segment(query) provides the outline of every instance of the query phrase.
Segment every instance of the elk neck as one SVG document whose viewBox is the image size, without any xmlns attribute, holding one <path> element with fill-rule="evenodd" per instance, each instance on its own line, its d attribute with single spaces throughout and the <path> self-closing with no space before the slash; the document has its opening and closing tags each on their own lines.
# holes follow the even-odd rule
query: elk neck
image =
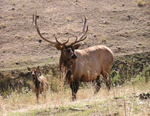
<svg viewBox="0 0 150 116">
<path fill-rule="evenodd" d="M 64 57 L 63 53 L 61 53 L 59 64 L 60 68 L 60 71 L 63 66 L 65 69 L 66 70 L 70 69 L 73 70 L 73 65 L 75 62 L 75 60 Z"/>
<path fill-rule="evenodd" d="M 39 81 L 37 76 L 33 76 L 35 77 L 32 77 L 34 85 L 35 85 L 35 88 L 39 88 L 40 81 Z"/>
</svg>

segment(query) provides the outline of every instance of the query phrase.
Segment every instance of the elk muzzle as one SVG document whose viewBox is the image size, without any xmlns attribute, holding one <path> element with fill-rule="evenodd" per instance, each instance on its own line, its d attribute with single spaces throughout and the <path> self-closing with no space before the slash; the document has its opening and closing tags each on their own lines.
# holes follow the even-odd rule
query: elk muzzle
<svg viewBox="0 0 150 116">
<path fill-rule="evenodd" d="M 73 59 L 77 59 L 77 58 L 76 54 L 74 54 L 70 57 Z"/>
<path fill-rule="evenodd" d="M 31 76 L 35 76 L 36 74 L 36 72 L 32 71 L 31 74 Z"/>
</svg>

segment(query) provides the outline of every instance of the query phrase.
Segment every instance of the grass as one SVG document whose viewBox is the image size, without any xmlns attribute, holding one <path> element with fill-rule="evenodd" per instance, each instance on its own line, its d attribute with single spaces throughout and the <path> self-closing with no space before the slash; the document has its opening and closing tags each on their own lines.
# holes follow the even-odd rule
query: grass
<svg viewBox="0 0 150 116">
<path fill-rule="evenodd" d="M 40 103 L 36 105 L 36 98 L 34 92 L 33 92 L 26 87 L 22 88 L 22 92 L 16 91 L 12 92 L 8 91 L 12 94 L 7 94 L 6 98 L 0 98 L 0 115 L 9 115 L 11 116 L 16 115 L 20 116 L 21 115 L 46 115 L 44 114 L 53 115 L 75 115 L 79 115 L 83 116 L 88 115 L 94 115 L 98 114 L 103 115 L 126 115 L 124 116 L 133 115 L 146 115 L 150 114 L 150 103 L 149 105 L 150 99 L 144 100 L 140 100 L 139 98 L 139 94 L 142 93 L 150 93 L 150 84 L 149 79 L 150 75 L 150 66 L 147 62 L 143 67 L 143 70 L 139 72 L 138 68 L 137 70 L 136 68 L 136 74 L 132 74 L 133 72 L 133 67 L 131 62 L 130 72 L 121 74 L 121 69 L 123 73 L 124 72 L 130 68 L 124 69 L 124 65 L 120 63 L 118 69 L 120 70 L 117 74 L 113 76 L 113 80 L 111 80 L 112 84 L 116 82 L 115 87 L 111 87 L 111 91 L 109 92 L 107 91 L 104 83 L 101 84 L 102 87 L 100 91 L 97 95 L 93 97 L 94 91 L 94 89 L 91 83 L 81 84 L 80 88 L 77 94 L 77 100 L 74 102 L 72 102 L 71 97 L 71 91 L 68 84 L 64 85 L 63 81 L 58 73 L 57 72 L 57 77 L 56 76 L 52 76 L 55 71 L 51 70 L 49 70 L 49 72 L 46 76 L 51 86 L 49 92 L 48 90 L 46 102 L 45 101 L 42 96 L 41 94 L 40 97 Z M 121 78 L 125 76 L 130 77 L 130 81 L 126 80 L 125 83 L 120 86 L 119 85 Z"/>
<path fill-rule="evenodd" d="M 6 92 L 6 98 L 0 98 L 0 115 L 11 115 L 9 116 L 18 115 L 44 115 L 48 112 L 48 115 L 82 115 L 80 116 L 89 115 L 94 115 L 98 114 L 103 115 L 140 115 L 146 115 L 150 114 L 150 99 L 146 100 L 139 100 L 139 97 L 133 97 L 135 96 L 139 96 L 140 93 L 150 92 L 150 84 L 149 80 L 150 74 L 150 66 L 147 62 L 143 67 L 142 71 L 139 71 L 139 69 L 135 69 L 131 61 L 130 65 L 131 67 L 124 68 L 126 64 L 118 63 L 118 71 L 113 77 L 112 83 L 112 87 L 110 93 L 107 91 L 104 83 L 101 84 L 102 87 L 98 95 L 93 97 L 94 89 L 91 83 L 81 84 L 80 88 L 77 94 L 77 101 L 73 102 L 71 100 L 71 91 L 68 84 L 64 85 L 63 80 L 60 76 L 60 72 L 58 73 L 56 69 L 52 66 L 45 68 L 44 71 L 49 70 L 48 74 L 45 75 L 51 85 L 50 89 L 47 94 L 46 103 L 41 94 L 40 99 L 40 103 L 36 105 L 36 98 L 34 93 L 26 87 L 22 88 L 22 92 L 17 91 L 17 90 L 11 93 L 11 89 L 9 89 L 9 96 Z M 131 78 L 129 79 L 127 78 L 122 86 L 119 86 L 120 80 L 126 76 Z M 14 81 L 18 82 L 22 81 L 21 77 L 20 79 Z M 57 76 L 53 73 L 57 72 Z M 30 86 L 33 84 L 29 82 Z M 135 74 L 132 73 L 135 72 Z M 133 61 L 136 62 L 138 61 Z"/>
<path fill-rule="evenodd" d="M 137 3 L 138 6 L 140 7 L 144 6 L 145 3 L 141 0 L 138 0 Z"/>
<path fill-rule="evenodd" d="M 35 95 L 32 91 L 24 90 L 24 92 L 20 93 L 16 91 L 14 92 L 6 98 L 0 98 L 0 115 L 16 116 L 25 115 L 33 116 L 34 115 L 43 115 L 45 114 L 54 115 L 69 116 L 74 115 L 72 116 L 78 115 L 82 116 L 95 114 L 108 115 L 146 115 L 150 114 L 150 99 L 144 100 L 140 100 L 139 97 L 135 97 L 133 96 L 137 96 L 141 93 L 148 92 L 150 92 L 150 82 L 146 83 L 143 79 L 143 81 L 136 81 L 136 84 L 132 82 L 130 82 L 122 86 L 114 87 L 113 87 L 109 93 L 106 89 L 104 85 L 102 85 L 102 89 L 100 91 L 97 95 L 97 96 L 93 97 L 94 90 L 92 84 L 88 84 L 88 88 L 86 87 L 83 88 L 79 90 L 77 96 L 77 100 L 73 102 L 71 100 L 71 90 L 69 89 L 64 90 L 64 89 L 57 91 L 59 92 L 54 92 L 48 91 L 47 96 L 46 102 L 45 104 L 44 100 L 41 94 L 40 98 L 40 103 L 36 105 L 36 99 Z"/>
<path fill-rule="evenodd" d="M 4 23 L 2 23 L 1 26 L 2 28 L 6 28 L 8 26 Z"/>
</svg>

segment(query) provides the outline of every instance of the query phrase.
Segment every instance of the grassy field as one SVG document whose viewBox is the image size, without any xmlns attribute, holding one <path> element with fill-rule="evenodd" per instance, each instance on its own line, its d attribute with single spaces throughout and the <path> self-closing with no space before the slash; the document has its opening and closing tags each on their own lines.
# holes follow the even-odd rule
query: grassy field
<svg viewBox="0 0 150 116">
<path fill-rule="evenodd" d="M 21 115 L 26 116 L 26 115 L 30 116 L 35 115 L 39 116 L 44 115 L 49 115 L 72 116 L 83 115 L 83 116 L 87 115 L 92 116 L 90 115 L 97 116 L 130 116 L 146 116 L 150 115 L 150 98 L 142 100 L 138 98 L 141 93 L 150 93 L 150 82 L 146 83 L 143 77 L 140 78 L 138 77 L 133 80 L 121 86 L 113 87 L 109 93 L 106 89 L 104 84 L 99 92 L 96 96 L 93 96 L 94 90 L 92 84 L 90 83 L 85 87 L 79 89 L 77 96 L 77 100 L 73 102 L 71 100 L 71 90 L 69 89 L 64 89 L 60 87 L 60 90 L 57 92 L 51 92 L 50 89 L 47 93 L 47 95 L 46 102 L 42 95 L 40 97 L 40 103 L 36 105 L 36 99 L 35 94 L 31 91 L 25 91 L 21 93 L 17 93 L 17 91 L 13 92 L 11 95 L 7 96 L 7 99 L 1 98 L 0 99 L 0 115 L 16 116 L 16 115 L 20 116 Z"/>
</svg>

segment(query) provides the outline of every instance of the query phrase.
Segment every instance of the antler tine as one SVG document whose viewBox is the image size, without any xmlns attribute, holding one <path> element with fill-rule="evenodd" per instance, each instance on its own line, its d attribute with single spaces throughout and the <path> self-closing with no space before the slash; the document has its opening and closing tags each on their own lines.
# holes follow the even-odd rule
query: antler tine
<svg viewBox="0 0 150 116">
<path fill-rule="evenodd" d="M 61 45 L 63 44 L 61 43 L 60 43 L 55 35 L 54 33 L 54 35 L 56 42 L 60 44 Z"/>
<path fill-rule="evenodd" d="M 52 44 L 59 44 L 57 42 L 53 42 L 44 38 L 41 34 L 37 24 L 37 13 L 34 15 L 33 13 L 33 24 L 41 38 L 46 41 Z"/>
<path fill-rule="evenodd" d="M 83 34 L 77 39 L 79 40 L 83 38 L 86 34 L 88 30 L 88 25 L 85 32 L 85 28 L 87 20 L 85 16 L 84 18 L 84 22 L 82 19 L 83 24 L 82 22 L 83 26 Z"/>
<path fill-rule="evenodd" d="M 55 38 L 56 42 L 57 42 L 61 45 L 64 45 L 69 42 L 69 39 L 65 42 L 62 43 L 58 41 L 57 37 L 56 37 L 54 33 Z"/>
<path fill-rule="evenodd" d="M 85 16 L 84 18 L 84 22 L 82 18 L 83 26 L 83 32 L 85 32 L 85 26 L 87 21 Z"/>
<path fill-rule="evenodd" d="M 82 41 L 85 40 L 81 38 L 85 38 L 84 37 L 86 34 L 88 30 L 88 25 L 85 32 L 85 29 L 84 32 L 78 39 L 78 41 Z"/>
<path fill-rule="evenodd" d="M 67 44 L 69 42 L 69 38 L 67 41 L 63 43 L 63 45 Z"/>
<path fill-rule="evenodd" d="M 86 36 L 81 38 L 84 38 L 79 40 L 76 42 L 77 43 L 86 39 L 88 37 Z"/>
<path fill-rule="evenodd" d="M 85 27 L 87 21 L 85 16 L 84 22 L 82 19 L 83 23 L 83 33 L 78 39 L 76 38 L 75 42 L 72 43 L 71 45 L 72 45 L 81 41 L 85 40 L 87 37 L 88 36 L 85 37 L 86 34 L 88 30 L 88 26 L 87 26 L 85 31 Z"/>
</svg>

